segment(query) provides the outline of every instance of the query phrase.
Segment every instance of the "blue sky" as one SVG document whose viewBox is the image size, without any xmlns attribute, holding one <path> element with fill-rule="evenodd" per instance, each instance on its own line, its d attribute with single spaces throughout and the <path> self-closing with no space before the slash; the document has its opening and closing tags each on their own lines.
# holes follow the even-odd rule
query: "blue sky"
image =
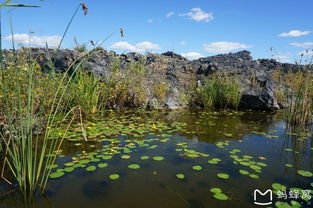
<svg viewBox="0 0 313 208">
<path fill-rule="evenodd" d="M 75 45 L 73 40 L 75 36 L 79 42 L 100 41 L 116 30 L 117 32 L 103 44 L 104 48 L 117 51 L 119 53 L 134 51 L 142 53 L 149 52 L 164 52 L 170 50 L 183 55 L 191 59 L 199 57 L 239 51 L 245 49 L 250 50 L 254 58 L 271 58 L 273 54 L 278 59 L 284 62 L 293 62 L 300 59 L 300 54 L 307 49 L 313 49 L 313 15 L 312 11 L 313 5 L 313 0 L 181 0 L 84 0 L 90 10 L 86 16 L 80 11 L 76 17 L 64 41 L 63 48 L 73 48 Z M 56 46 L 74 10 L 81 1 L 73 0 L 46 0 L 42 2 L 35 0 L 15 0 L 16 3 L 38 4 L 43 8 L 18 8 L 11 11 L 13 23 L 15 41 L 25 45 L 29 44 L 30 39 L 33 46 L 44 46 L 46 41 L 51 47 Z M 2 11 L 3 43 L 5 48 L 11 48 L 10 40 L 9 9 L 5 7 Z M 124 28 L 125 35 L 122 39 L 118 32 L 119 28 Z M 310 50 L 304 57 L 309 57 L 313 55 Z M 29 37 L 29 30 L 35 32 Z M 270 52 L 272 46 L 276 52 Z"/>
</svg>

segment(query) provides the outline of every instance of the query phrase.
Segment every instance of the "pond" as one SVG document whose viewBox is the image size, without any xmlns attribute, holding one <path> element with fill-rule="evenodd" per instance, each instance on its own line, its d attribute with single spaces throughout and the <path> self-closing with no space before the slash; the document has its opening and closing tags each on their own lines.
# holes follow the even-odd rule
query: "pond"
<svg viewBox="0 0 313 208">
<path fill-rule="evenodd" d="M 278 113 L 247 111 L 238 112 L 234 111 L 194 111 L 180 110 L 168 112 L 126 111 L 121 112 L 115 111 L 108 112 L 99 119 L 84 124 L 88 141 L 84 141 L 79 123 L 74 125 L 67 134 L 67 139 L 63 144 L 55 165 L 52 170 L 45 195 L 38 195 L 31 205 L 35 207 L 93 207 L 136 208 L 140 207 L 159 208 L 168 208 L 235 207 L 260 207 L 253 202 L 265 203 L 272 202 L 271 207 L 312 207 L 313 202 L 310 198 L 313 192 L 313 159 L 312 126 L 290 128 Z M 1 183 L 0 188 L 1 194 L 0 207 L 19 207 L 21 203 L 20 197 L 6 185 Z M 257 194 L 254 200 L 254 193 L 257 188 L 262 193 L 270 189 L 273 193 L 272 201 L 267 195 Z M 56 131 L 55 136 L 61 135 L 62 131 Z"/>
</svg>

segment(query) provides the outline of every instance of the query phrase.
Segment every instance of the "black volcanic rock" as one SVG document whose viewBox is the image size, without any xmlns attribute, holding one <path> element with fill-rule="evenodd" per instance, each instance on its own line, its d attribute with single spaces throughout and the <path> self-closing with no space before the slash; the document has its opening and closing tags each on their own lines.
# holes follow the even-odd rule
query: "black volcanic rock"
<svg viewBox="0 0 313 208">
<path fill-rule="evenodd" d="M 121 69 L 125 69 L 132 61 L 140 61 L 144 63 L 148 72 L 146 76 L 145 84 L 147 85 L 147 91 L 149 95 L 146 99 L 146 107 L 151 109 L 155 108 L 162 109 L 166 108 L 172 109 L 188 107 L 188 103 L 181 98 L 184 93 L 189 90 L 191 86 L 195 87 L 203 82 L 204 79 L 212 73 L 217 72 L 224 75 L 235 75 L 240 77 L 240 82 L 242 90 L 242 98 L 240 104 L 240 108 L 258 109 L 271 110 L 279 108 L 280 104 L 277 101 L 274 95 L 275 82 L 271 79 L 271 72 L 279 68 L 285 71 L 294 70 L 299 70 L 299 66 L 292 64 L 282 64 L 272 59 L 263 59 L 255 60 L 251 57 L 250 52 L 245 50 L 241 52 L 217 55 L 190 61 L 180 55 L 173 52 L 168 52 L 161 54 L 148 53 L 144 55 L 133 52 L 119 55 L 112 51 L 107 51 L 98 47 L 97 52 L 93 53 L 88 58 L 82 65 L 85 70 L 93 71 L 95 75 L 106 78 L 111 72 L 111 67 L 113 60 L 119 60 Z M 52 71 L 51 62 L 54 62 L 54 69 L 58 72 L 64 72 L 70 67 L 74 60 L 84 56 L 88 52 L 79 52 L 71 50 L 60 50 L 37 48 L 32 48 L 31 53 L 38 61 L 44 72 Z M 156 99 L 151 92 L 152 85 L 160 80 L 170 84 L 165 99 L 161 101 Z M 11 52 L 6 50 L 5 55 Z M 73 71 L 70 68 L 69 72 Z"/>
</svg>

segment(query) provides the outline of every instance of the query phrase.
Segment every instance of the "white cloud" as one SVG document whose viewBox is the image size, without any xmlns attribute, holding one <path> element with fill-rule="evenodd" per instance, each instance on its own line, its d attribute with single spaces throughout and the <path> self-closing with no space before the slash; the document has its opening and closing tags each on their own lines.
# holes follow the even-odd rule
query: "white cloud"
<svg viewBox="0 0 313 208">
<path fill-rule="evenodd" d="M 208 13 L 204 12 L 201 8 L 192 8 L 190 12 L 181 14 L 178 15 L 181 16 L 187 16 L 191 18 L 189 19 L 192 19 L 198 22 L 205 21 L 203 22 L 208 22 L 212 20 L 213 20 L 213 13 Z"/>
<path fill-rule="evenodd" d="M 172 11 L 166 14 L 166 18 L 168 18 L 172 17 L 175 13 L 176 12 Z"/>
<path fill-rule="evenodd" d="M 313 50 L 305 50 L 307 51 L 303 51 L 299 53 L 298 54 L 298 55 L 303 56 L 311 56 L 312 58 L 313 54 Z"/>
<path fill-rule="evenodd" d="M 313 47 L 313 42 L 304 42 L 302 43 L 294 42 L 289 44 L 296 47 L 305 48 L 305 49 Z"/>
<path fill-rule="evenodd" d="M 201 58 L 199 57 L 203 57 L 203 55 L 199 53 L 195 52 L 190 52 L 188 53 L 182 53 L 181 55 L 186 58 L 191 60 Z"/>
<path fill-rule="evenodd" d="M 219 42 L 213 42 L 208 44 L 204 44 L 204 50 L 211 53 L 226 53 L 234 50 L 241 49 L 245 49 L 253 47 L 252 45 L 246 45 L 241 43 L 235 42 L 226 42 L 223 41 Z"/>
<path fill-rule="evenodd" d="M 280 62 L 285 63 L 290 62 L 290 57 L 286 55 L 282 55 L 278 54 L 279 55 L 273 55 L 274 59 L 275 59 Z"/>
<path fill-rule="evenodd" d="M 24 34 L 18 34 L 18 33 L 13 35 L 14 39 L 15 42 L 24 45 L 28 45 L 28 44 L 42 47 L 46 46 L 46 42 L 50 47 L 57 47 L 59 44 L 62 38 L 63 37 L 57 36 L 38 36 L 34 35 L 30 36 L 28 34 L 22 33 Z M 3 40 L 10 41 L 12 40 L 12 35 L 10 35 L 3 38 L 5 39 Z"/>
<path fill-rule="evenodd" d="M 311 31 L 304 31 L 296 30 L 292 30 L 287 33 L 282 33 L 277 36 L 281 37 L 297 37 L 307 35 L 311 33 Z"/>
<path fill-rule="evenodd" d="M 182 45 L 186 45 L 188 43 L 185 41 L 180 41 L 179 44 Z"/>
<path fill-rule="evenodd" d="M 148 24 L 149 23 L 153 23 L 154 21 L 154 19 L 147 19 Z"/>
<path fill-rule="evenodd" d="M 158 45 L 148 41 L 144 41 L 144 42 L 137 43 L 136 45 L 133 45 L 127 42 L 117 42 L 111 45 L 110 48 L 122 50 L 126 50 L 134 52 L 143 52 L 147 50 L 151 51 L 156 50 L 158 50 L 162 48 Z"/>
</svg>

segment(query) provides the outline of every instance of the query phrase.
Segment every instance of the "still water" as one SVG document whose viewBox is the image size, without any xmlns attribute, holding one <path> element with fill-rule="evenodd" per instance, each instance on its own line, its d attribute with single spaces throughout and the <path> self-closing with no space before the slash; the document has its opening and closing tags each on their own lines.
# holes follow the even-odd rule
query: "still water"
<svg viewBox="0 0 313 208">
<path fill-rule="evenodd" d="M 84 141 L 79 124 L 75 124 L 68 134 L 68 138 L 63 144 L 56 162 L 57 166 L 53 167 L 52 172 L 45 195 L 39 195 L 31 201 L 29 206 L 36 207 L 76 207 L 137 208 L 161 208 L 243 207 L 261 207 L 254 204 L 254 190 L 259 189 L 262 193 L 269 189 L 273 190 L 273 199 L 258 195 L 256 201 L 261 203 L 272 202 L 268 207 L 313 207 L 313 202 L 310 198 L 313 192 L 313 159 L 312 126 L 290 128 L 278 113 L 247 111 L 243 112 L 223 111 L 215 112 L 195 111 L 149 112 L 140 111 L 108 112 L 99 119 L 84 123 L 88 142 Z M 0 207 L 22 207 L 22 201 L 14 189 L 0 182 Z M 56 139 L 61 133 L 59 129 L 55 134 Z M 309 192 L 308 196 L 304 195 Z"/>
</svg>

